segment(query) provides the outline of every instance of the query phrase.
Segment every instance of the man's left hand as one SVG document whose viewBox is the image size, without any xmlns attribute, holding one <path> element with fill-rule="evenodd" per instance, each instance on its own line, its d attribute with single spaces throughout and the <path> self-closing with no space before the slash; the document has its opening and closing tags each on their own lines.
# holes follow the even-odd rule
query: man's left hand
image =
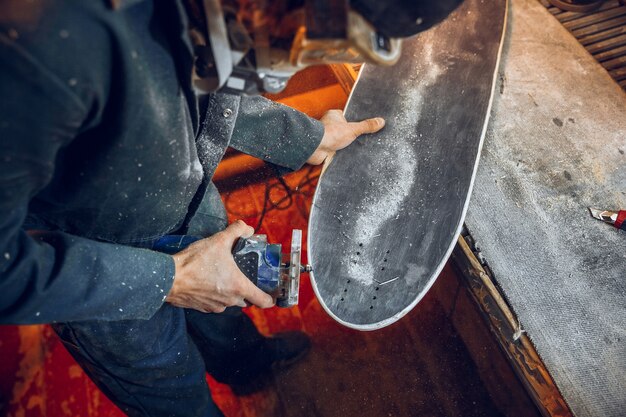
<svg viewBox="0 0 626 417">
<path fill-rule="evenodd" d="M 306 162 L 312 165 L 318 165 L 324 162 L 326 158 L 332 155 L 338 150 L 345 148 L 362 134 L 375 133 L 384 127 L 385 121 L 380 117 L 368 119 L 358 122 L 348 122 L 343 115 L 342 110 L 330 110 L 324 114 L 320 120 L 324 126 L 324 134 L 320 145 Z"/>
</svg>

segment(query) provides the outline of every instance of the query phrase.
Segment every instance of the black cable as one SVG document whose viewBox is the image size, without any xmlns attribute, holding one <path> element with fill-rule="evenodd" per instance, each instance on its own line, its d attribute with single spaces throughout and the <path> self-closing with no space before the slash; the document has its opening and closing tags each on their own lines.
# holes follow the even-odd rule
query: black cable
<svg viewBox="0 0 626 417">
<path fill-rule="evenodd" d="M 264 194 L 263 208 L 257 213 L 245 213 L 237 212 L 232 208 L 233 204 L 231 202 L 232 193 L 226 194 L 225 199 L 226 207 L 229 212 L 237 217 L 249 217 L 258 215 L 259 219 L 255 228 L 256 233 L 260 230 L 267 214 L 273 210 L 287 210 L 295 204 L 298 211 L 304 220 L 308 222 L 310 203 L 315 191 L 319 176 L 320 168 L 315 166 L 307 166 L 305 174 L 295 188 L 291 188 L 287 182 L 283 177 L 270 178 L 264 182 L 265 189 Z M 275 199 L 276 191 L 284 194 Z"/>
</svg>

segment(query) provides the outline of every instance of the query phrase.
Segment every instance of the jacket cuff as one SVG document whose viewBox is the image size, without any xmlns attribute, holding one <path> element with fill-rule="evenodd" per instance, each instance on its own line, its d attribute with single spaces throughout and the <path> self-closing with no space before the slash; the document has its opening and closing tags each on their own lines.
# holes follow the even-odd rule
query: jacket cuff
<svg viewBox="0 0 626 417">
<path fill-rule="evenodd" d="M 72 322 L 92 320 L 115 321 L 133 319 L 148 319 L 161 307 L 173 284 L 175 269 L 173 258 L 169 255 L 145 249 L 95 241 L 59 232 L 44 232 L 32 239 L 23 234 L 16 241 L 23 243 L 14 248 L 6 248 L 14 264 L 3 276 L 0 286 L 3 294 L 0 298 L 1 322 L 9 324 L 33 324 L 57 322 Z"/>
<path fill-rule="evenodd" d="M 122 246 L 122 252 L 127 252 L 124 261 L 118 261 L 124 266 L 122 271 L 111 271 L 111 276 L 117 275 L 118 279 L 113 279 L 110 285 L 112 292 L 116 293 L 118 297 L 112 296 L 111 307 L 106 314 L 106 320 L 143 319 L 150 319 L 163 304 L 167 295 L 170 291 L 174 281 L 175 271 L 175 265 L 172 256 L 146 249 Z"/>
</svg>

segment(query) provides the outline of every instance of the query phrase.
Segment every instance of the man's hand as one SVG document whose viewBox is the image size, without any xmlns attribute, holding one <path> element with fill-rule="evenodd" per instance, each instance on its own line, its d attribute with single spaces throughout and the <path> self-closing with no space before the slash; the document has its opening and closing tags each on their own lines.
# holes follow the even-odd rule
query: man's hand
<svg viewBox="0 0 626 417">
<path fill-rule="evenodd" d="M 203 312 L 212 312 L 219 313 L 224 311 L 226 307 L 233 306 L 245 307 L 247 301 L 261 308 L 271 307 L 274 303 L 272 297 L 258 288 L 240 271 L 233 258 L 231 251 L 237 239 L 241 237 L 250 237 L 254 232 L 253 228 L 238 220 L 223 231 L 216 234 L 209 238 L 198 241 L 173 256 L 175 264 L 175 276 L 173 285 L 165 301 L 179 307 L 190 308 Z"/>
<path fill-rule="evenodd" d="M 320 145 L 307 162 L 312 165 L 318 165 L 324 162 L 325 159 L 333 154 L 337 151 L 346 147 L 362 134 L 371 133 L 375 133 L 384 127 L 385 123 L 384 119 L 380 118 L 367 119 L 359 122 L 347 122 L 341 110 L 330 110 L 324 114 L 320 120 L 323 123 L 325 131 Z"/>
</svg>

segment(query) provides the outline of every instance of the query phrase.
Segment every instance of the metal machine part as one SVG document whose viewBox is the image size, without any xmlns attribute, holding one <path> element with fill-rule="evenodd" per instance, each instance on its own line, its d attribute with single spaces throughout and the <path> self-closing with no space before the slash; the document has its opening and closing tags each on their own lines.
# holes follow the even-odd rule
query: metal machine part
<svg viewBox="0 0 626 417">
<path fill-rule="evenodd" d="M 619 229 L 626 230 L 626 210 L 613 211 L 605 210 L 601 210 L 589 207 L 590 214 L 594 218 L 602 221 L 606 223 L 610 224 Z"/>
<path fill-rule="evenodd" d="M 282 254 L 282 244 L 268 244 L 266 235 L 254 235 L 249 238 L 240 238 L 232 251 L 235 261 L 243 273 L 258 287 L 275 298 L 277 306 L 288 308 L 298 304 L 298 298 L 301 272 L 310 272 L 311 266 L 301 266 L 301 254 L 302 232 L 296 229 L 292 231 L 291 252 Z"/>
<path fill-rule="evenodd" d="M 187 7 L 190 14 L 190 38 L 194 45 L 195 61 L 192 83 L 202 94 L 218 90 L 239 94 L 278 93 L 284 89 L 290 77 L 296 72 L 308 66 L 333 63 L 368 63 L 393 65 L 400 56 L 401 40 L 390 38 L 381 33 L 356 11 L 350 9 L 347 1 L 310 1 L 296 7 L 284 1 L 281 9 L 262 0 L 200 0 L 201 8 L 189 1 Z"/>
</svg>

